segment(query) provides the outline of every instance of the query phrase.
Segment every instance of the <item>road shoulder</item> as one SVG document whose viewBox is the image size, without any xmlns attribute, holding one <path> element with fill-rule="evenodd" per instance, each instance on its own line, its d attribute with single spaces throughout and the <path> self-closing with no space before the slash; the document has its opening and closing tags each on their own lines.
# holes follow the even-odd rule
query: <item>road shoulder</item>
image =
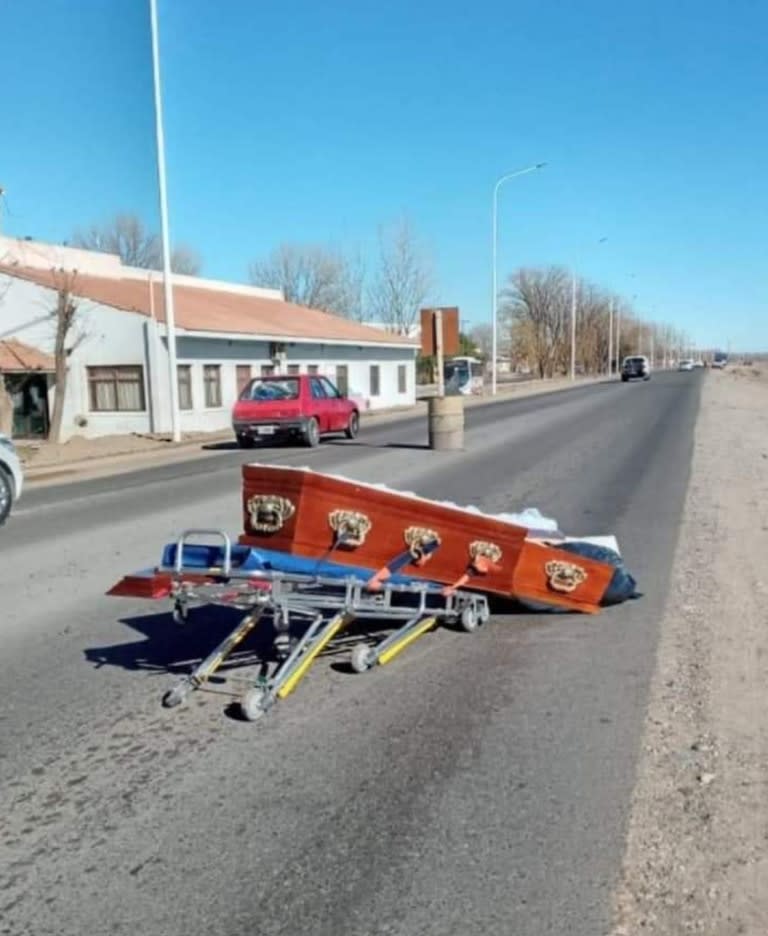
<svg viewBox="0 0 768 936">
<path fill-rule="evenodd" d="M 765 934 L 768 915 L 768 739 L 762 719 L 768 681 L 768 638 L 764 610 L 768 587 L 764 560 L 768 507 L 768 375 L 745 370 L 713 373 L 706 380 L 695 441 L 691 479 L 666 615 L 662 621 L 656 668 L 652 685 L 612 936 L 684 933 L 738 936 Z"/>
</svg>

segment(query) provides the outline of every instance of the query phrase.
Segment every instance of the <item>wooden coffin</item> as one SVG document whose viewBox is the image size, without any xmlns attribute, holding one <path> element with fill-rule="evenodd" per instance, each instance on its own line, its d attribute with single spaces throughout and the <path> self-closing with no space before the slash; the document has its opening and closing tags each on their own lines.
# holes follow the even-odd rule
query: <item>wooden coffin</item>
<svg viewBox="0 0 768 936">
<path fill-rule="evenodd" d="M 332 475 L 284 466 L 253 464 L 243 466 L 242 498 L 244 525 L 240 543 L 380 570 L 405 553 L 408 562 L 401 572 L 450 586 L 479 590 L 504 597 L 519 597 L 586 612 L 596 612 L 614 571 L 610 565 L 578 557 L 529 538 L 529 528 L 478 511 Z"/>
</svg>

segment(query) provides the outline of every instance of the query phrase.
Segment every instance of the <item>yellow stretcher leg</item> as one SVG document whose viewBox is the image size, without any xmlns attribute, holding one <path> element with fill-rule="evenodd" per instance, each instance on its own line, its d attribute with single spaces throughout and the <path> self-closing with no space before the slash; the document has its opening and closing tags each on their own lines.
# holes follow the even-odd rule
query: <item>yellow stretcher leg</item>
<svg viewBox="0 0 768 936">
<path fill-rule="evenodd" d="M 293 691 L 304 676 L 317 656 L 346 624 L 353 620 L 354 616 L 347 612 L 340 612 L 331 619 L 321 635 L 308 651 L 302 656 L 295 668 L 280 686 L 276 693 L 278 698 L 284 699 Z"/>
<path fill-rule="evenodd" d="M 381 652 L 378 658 L 379 665 L 385 665 L 393 659 L 402 651 L 413 642 L 433 628 L 437 623 L 437 617 L 427 617 L 418 624 L 414 629 L 409 631 L 402 639 L 391 645 Z"/>
<path fill-rule="evenodd" d="M 220 667 L 222 663 L 256 626 L 262 613 L 256 613 L 245 617 L 234 631 L 215 649 L 213 653 L 194 670 L 190 678 L 196 685 L 200 685 L 208 679 Z"/>
</svg>

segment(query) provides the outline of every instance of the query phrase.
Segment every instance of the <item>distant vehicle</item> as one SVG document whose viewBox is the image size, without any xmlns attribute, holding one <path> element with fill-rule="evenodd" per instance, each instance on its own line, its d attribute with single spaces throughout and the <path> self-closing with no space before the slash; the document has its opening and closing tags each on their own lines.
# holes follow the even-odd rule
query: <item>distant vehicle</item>
<svg viewBox="0 0 768 936">
<path fill-rule="evenodd" d="M 712 367 L 719 369 L 725 368 L 727 361 L 727 355 L 722 352 L 715 352 L 712 363 Z"/>
<path fill-rule="evenodd" d="M 694 367 L 697 368 L 702 368 L 706 365 L 704 365 L 704 361 L 701 359 L 696 359 L 694 362 Z"/>
<path fill-rule="evenodd" d="M 678 369 L 680 371 L 694 371 L 694 363 L 692 359 L 684 359 L 680 361 Z"/>
<path fill-rule="evenodd" d="M 359 430 L 359 412 L 357 404 L 344 396 L 327 377 L 313 375 L 272 376 L 251 379 L 232 408 L 232 425 L 240 448 L 252 448 L 257 439 L 273 439 L 279 437 L 297 437 L 310 447 L 317 446 L 322 436 L 333 433 L 343 433 L 350 439 L 355 439 Z"/>
<path fill-rule="evenodd" d="M 21 495 L 23 484 L 23 473 L 20 461 L 13 440 L 4 434 L 0 434 L 0 526 L 2 526 L 8 518 L 14 504 Z"/>
<path fill-rule="evenodd" d="M 445 362 L 443 370 L 445 387 L 447 392 L 457 392 L 463 395 L 481 392 L 483 387 L 483 361 L 471 356 L 456 356 Z"/>
<path fill-rule="evenodd" d="M 623 362 L 621 372 L 621 378 L 624 383 L 633 379 L 641 379 L 646 381 L 650 380 L 650 365 L 647 357 L 641 355 L 627 356 Z"/>
</svg>

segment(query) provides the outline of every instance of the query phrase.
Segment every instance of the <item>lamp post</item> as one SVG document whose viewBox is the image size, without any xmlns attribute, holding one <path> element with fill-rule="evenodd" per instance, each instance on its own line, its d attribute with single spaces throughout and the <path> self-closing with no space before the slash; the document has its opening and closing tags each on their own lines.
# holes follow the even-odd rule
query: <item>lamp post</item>
<svg viewBox="0 0 768 936">
<path fill-rule="evenodd" d="M 577 291 L 576 276 L 575 267 L 572 271 L 571 317 L 571 333 L 570 366 L 570 379 L 575 382 L 576 337 L 576 325 L 577 303 L 576 295 Z M 598 245 L 607 241 L 608 237 L 602 237 L 597 242 Z"/>
<path fill-rule="evenodd" d="M 614 297 L 611 296 L 609 307 L 608 338 L 608 377 L 611 378 L 613 374 L 613 329 L 614 307 Z"/>
<path fill-rule="evenodd" d="M 514 178 L 542 168 L 546 165 L 545 161 L 506 174 L 498 178 L 493 190 L 492 227 L 492 357 L 492 395 L 496 395 L 497 391 L 497 334 L 498 330 L 497 299 L 497 205 L 499 188 L 504 182 Z"/>
<path fill-rule="evenodd" d="M 164 302 L 169 372 L 172 438 L 176 443 L 180 440 L 175 321 L 170 254 L 170 245 L 167 200 L 166 176 L 159 55 L 157 0 L 150 0 L 150 5 L 156 132 L 158 183 L 160 205 L 163 266 Z"/>
</svg>

